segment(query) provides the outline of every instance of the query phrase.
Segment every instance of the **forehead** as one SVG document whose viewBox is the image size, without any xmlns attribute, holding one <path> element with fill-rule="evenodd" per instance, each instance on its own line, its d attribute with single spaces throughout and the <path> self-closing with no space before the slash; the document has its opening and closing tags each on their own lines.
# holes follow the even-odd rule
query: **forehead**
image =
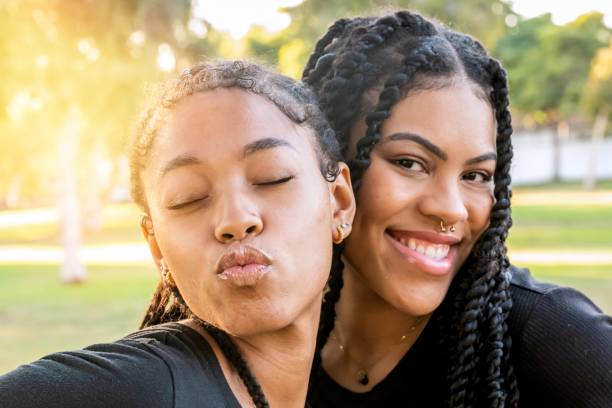
<svg viewBox="0 0 612 408">
<path fill-rule="evenodd" d="M 496 129 L 493 109 L 470 83 L 461 81 L 439 89 L 423 90 L 410 94 L 392 108 L 391 116 L 383 123 L 382 134 L 387 135 L 403 132 L 409 132 L 421 135 L 437 145 L 458 153 L 469 147 L 494 150 Z"/>
<path fill-rule="evenodd" d="M 211 161 L 220 158 L 227 159 L 229 154 L 235 158 L 241 157 L 245 145 L 263 138 L 274 138 L 286 140 L 296 149 L 300 151 L 310 148 L 310 130 L 293 122 L 271 102 L 262 96 L 237 88 L 218 88 L 197 93 L 187 97 L 173 107 L 160 131 L 151 153 L 151 162 L 160 161 L 183 154 L 193 155 Z"/>
</svg>

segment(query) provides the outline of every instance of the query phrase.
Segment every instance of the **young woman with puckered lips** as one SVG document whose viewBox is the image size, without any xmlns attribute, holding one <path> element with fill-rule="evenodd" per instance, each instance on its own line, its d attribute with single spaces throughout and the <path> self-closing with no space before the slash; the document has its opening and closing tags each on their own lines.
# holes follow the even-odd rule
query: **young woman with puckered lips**
<svg viewBox="0 0 612 408">
<path fill-rule="evenodd" d="M 303 407 L 315 345 L 322 296 L 332 261 L 332 242 L 340 243 L 349 233 L 355 206 L 347 166 L 339 162 L 339 148 L 311 93 L 295 81 L 246 62 L 222 62 L 197 65 L 163 88 L 141 119 L 131 151 L 133 197 L 144 212 L 141 227 L 162 278 L 142 324 L 143 329 L 114 343 L 93 345 L 83 350 L 53 354 L 0 377 L 0 407 Z"/>
<path fill-rule="evenodd" d="M 510 208 L 511 190 L 512 129 L 506 74 L 499 61 L 492 58 L 478 41 L 415 13 L 400 11 L 379 17 L 358 17 L 337 20 L 317 43 L 304 71 L 303 80 L 314 89 L 321 107 L 335 131 L 349 166 L 358 205 L 352 233 L 335 254 L 335 265 L 324 300 L 322 317 L 309 400 L 312 407 L 520 407 L 612 407 L 612 321 L 583 295 L 574 290 L 534 281 L 527 270 L 509 265 L 505 244 L 512 221 Z"/>
</svg>

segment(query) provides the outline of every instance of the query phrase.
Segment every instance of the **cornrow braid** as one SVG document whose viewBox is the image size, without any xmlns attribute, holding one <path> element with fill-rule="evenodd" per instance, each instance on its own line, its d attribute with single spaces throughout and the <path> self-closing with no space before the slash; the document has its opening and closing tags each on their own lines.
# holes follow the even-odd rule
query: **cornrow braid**
<svg viewBox="0 0 612 408">
<path fill-rule="evenodd" d="M 269 405 L 260 385 L 236 346 L 226 332 L 204 321 L 194 314 L 190 312 L 176 285 L 169 285 L 169 289 L 182 309 L 189 311 L 189 317 L 205 330 L 213 337 L 228 360 L 238 373 L 254 403 L 257 408 L 269 408 Z"/>
<path fill-rule="evenodd" d="M 494 110 L 497 127 L 496 143 L 498 156 L 494 178 L 494 197 L 496 201 L 490 215 L 490 224 L 474 246 L 470 255 L 455 277 L 444 300 L 431 320 L 439 332 L 441 351 L 447 362 L 448 406 L 453 407 L 516 407 L 518 403 L 518 388 L 510 356 L 511 340 L 506 322 L 512 305 L 505 241 L 512 223 L 510 208 L 510 165 L 512 157 L 512 130 L 506 73 L 499 63 L 488 56 L 483 45 L 468 36 L 451 30 L 439 23 L 431 22 L 415 13 L 403 11 L 378 19 L 369 17 L 342 21 L 342 31 L 337 29 L 320 43 L 308 64 L 304 79 L 314 90 L 339 139 L 346 158 L 351 141 L 350 134 L 358 120 L 365 118 L 367 129 L 364 136 L 356 142 L 356 151 L 349 162 L 354 188 L 358 189 L 361 180 L 370 163 L 370 155 L 380 138 L 380 127 L 389 116 L 394 105 L 417 90 L 442 88 L 451 85 L 455 79 L 464 78 L 474 83 Z M 318 337 L 324 342 L 332 328 L 336 312 L 327 305 L 323 310 L 321 328 L 327 330 Z M 373 90 L 379 96 L 376 102 L 371 101 Z M 328 293 L 330 300 L 337 300 L 339 295 Z"/>
<path fill-rule="evenodd" d="M 233 342 L 227 333 L 194 316 L 193 318 L 196 323 L 210 334 L 215 340 L 225 355 L 229 359 L 241 378 L 257 408 L 265 408 L 270 407 L 268 403 L 261 387 L 253 375 L 246 362 Z"/>
<path fill-rule="evenodd" d="M 326 34 L 316 43 L 315 48 L 306 65 L 303 71 L 302 77 L 304 78 L 308 77 L 316 63 L 321 64 L 320 58 L 325 48 L 340 34 L 344 31 L 349 21 L 348 19 L 339 19 L 330 26 Z"/>
<path fill-rule="evenodd" d="M 188 318 L 190 314 L 173 295 L 172 291 L 160 281 L 157 286 L 149 306 L 140 325 L 140 329 L 165 322 L 172 322 L 182 320 Z"/>
<path fill-rule="evenodd" d="M 333 251 L 331 271 L 326 291 L 323 298 L 321 314 L 322 318 L 320 319 L 316 342 L 315 351 L 312 367 L 309 386 L 314 385 L 314 379 L 318 377 L 321 373 L 321 350 L 326 343 L 333 328 L 336 315 L 335 306 L 337 304 L 343 284 L 342 272 L 344 264 L 341 258 L 344 243 L 334 245 Z"/>
<path fill-rule="evenodd" d="M 430 37 L 430 41 L 424 42 L 422 46 L 411 51 L 406 57 L 398 73 L 393 74 L 385 83 L 379 97 L 378 103 L 374 110 L 365 117 L 367 127 L 366 134 L 357 143 L 357 152 L 355 158 L 349 162 L 354 189 L 358 191 L 364 171 L 369 167 L 371 151 L 380 139 L 380 128 L 382 124 L 391 114 L 392 107 L 403 98 L 402 87 L 406 85 L 421 68 L 425 67 L 432 72 L 440 72 L 442 61 L 435 51 L 435 47 L 430 43 L 440 40 L 435 37 Z"/>
<path fill-rule="evenodd" d="M 499 167 L 495 172 L 503 175 L 495 185 L 500 189 L 496 192 L 503 201 L 502 205 L 507 206 L 502 218 L 503 228 L 500 235 L 502 242 L 502 265 L 503 271 L 497 279 L 502 280 L 502 287 L 499 293 L 503 313 L 502 326 L 504 333 L 503 339 L 505 351 L 502 363 L 502 374 L 506 378 L 509 400 L 507 405 L 511 407 L 518 407 L 519 397 L 519 392 L 516 378 L 510 358 L 512 343 L 507 324 L 507 318 L 512 306 L 512 301 L 509 289 L 510 276 L 508 270 L 510 263 L 507 257 L 505 242 L 512 224 L 510 201 L 512 193 L 511 188 L 510 166 L 513 155 L 513 150 L 511 138 L 513 132 L 511 114 L 509 110 L 509 93 L 507 76 L 506 72 L 497 60 L 490 59 L 488 69 L 490 73 L 493 88 L 491 98 L 495 107 L 496 119 L 498 125 L 497 136 L 498 150 L 502 156 L 499 163 Z"/>
<path fill-rule="evenodd" d="M 330 53 L 323 55 L 317 59 L 314 68 L 309 69 L 303 79 L 305 83 L 311 86 L 319 96 L 319 103 L 335 131 L 340 142 L 342 151 L 345 152 L 348 144 L 344 142 L 348 137 L 350 130 L 350 125 L 359 114 L 359 101 L 361 93 L 377 79 L 373 64 L 368 63 L 368 55 L 378 48 L 401 27 L 402 21 L 394 16 L 389 16 L 376 25 L 370 24 L 373 19 L 356 19 L 350 22 L 342 22 L 343 32 L 350 30 L 359 33 L 355 43 L 338 54 Z M 329 28 L 332 33 L 327 39 L 331 42 L 338 30 L 334 24 Z M 355 91 L 348 94 L 337 91 L 348 88 Z M 344 42 L 348 45 L 354 38 L 350 36 Z M 318 53 L 323 53 L 323 48 Z"/>
</svg>

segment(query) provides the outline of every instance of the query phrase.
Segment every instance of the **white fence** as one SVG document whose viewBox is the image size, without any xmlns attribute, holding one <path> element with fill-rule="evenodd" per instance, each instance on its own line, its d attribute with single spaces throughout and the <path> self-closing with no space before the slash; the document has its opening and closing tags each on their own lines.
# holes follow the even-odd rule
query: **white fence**
<svg viewBox="0 0 612 408">
<path fill-rule="evenodd" d="M 513 185 L 550 182 L 554 179 L 554 158 L 553 133 L 543 133 L 541 134 L 517 134 L 513 135 L 514 155 L 511 173 Z M 592 146 L 590 140 L 573 139 L 565 140 L 561 139 L 560 144 L 559 169 L 560 179 L 564 181 L 577 181 L 583 179 L 590 166 Z M 596 179 L 612 179 L 612 138 L 607 137 L 598 145 L 596 161 Z"/>
</svg>

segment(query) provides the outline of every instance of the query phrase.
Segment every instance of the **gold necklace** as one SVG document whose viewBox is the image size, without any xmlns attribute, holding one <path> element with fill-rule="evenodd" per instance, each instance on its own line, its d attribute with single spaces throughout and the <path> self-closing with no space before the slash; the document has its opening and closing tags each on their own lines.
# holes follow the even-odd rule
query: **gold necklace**
<svg viewBox="0 0 612 408">
<path fill-rule="evenodd" d="M 365 366 L 354 358 L 347 349 L 344 343 L 339 339 L 344 336 L 336 336 L 335 331 L 338 330 L 340 335 L 342 331 L 339 320 L 337 320 L 334 329 L 330 334 L 337 344 L 340 351 L 346 355 L 348 359 L 352 361 L 357 367 L 362 367 L 357 370 L 356 379 L 358 383 L 364 386 L 368 385 L 370 380 L 368 371 L 375 367 L 380 361 L 390 353 L 393 349 L 385 352 L 371 363 Z M 392 346 L 393 348 L 403 343 L 422 321 L 424 317 L 423 315 L 415 320 L 414 324 L 410 327 L 406 333 L 401 336 L 398 343 Z"/>
</svg>

